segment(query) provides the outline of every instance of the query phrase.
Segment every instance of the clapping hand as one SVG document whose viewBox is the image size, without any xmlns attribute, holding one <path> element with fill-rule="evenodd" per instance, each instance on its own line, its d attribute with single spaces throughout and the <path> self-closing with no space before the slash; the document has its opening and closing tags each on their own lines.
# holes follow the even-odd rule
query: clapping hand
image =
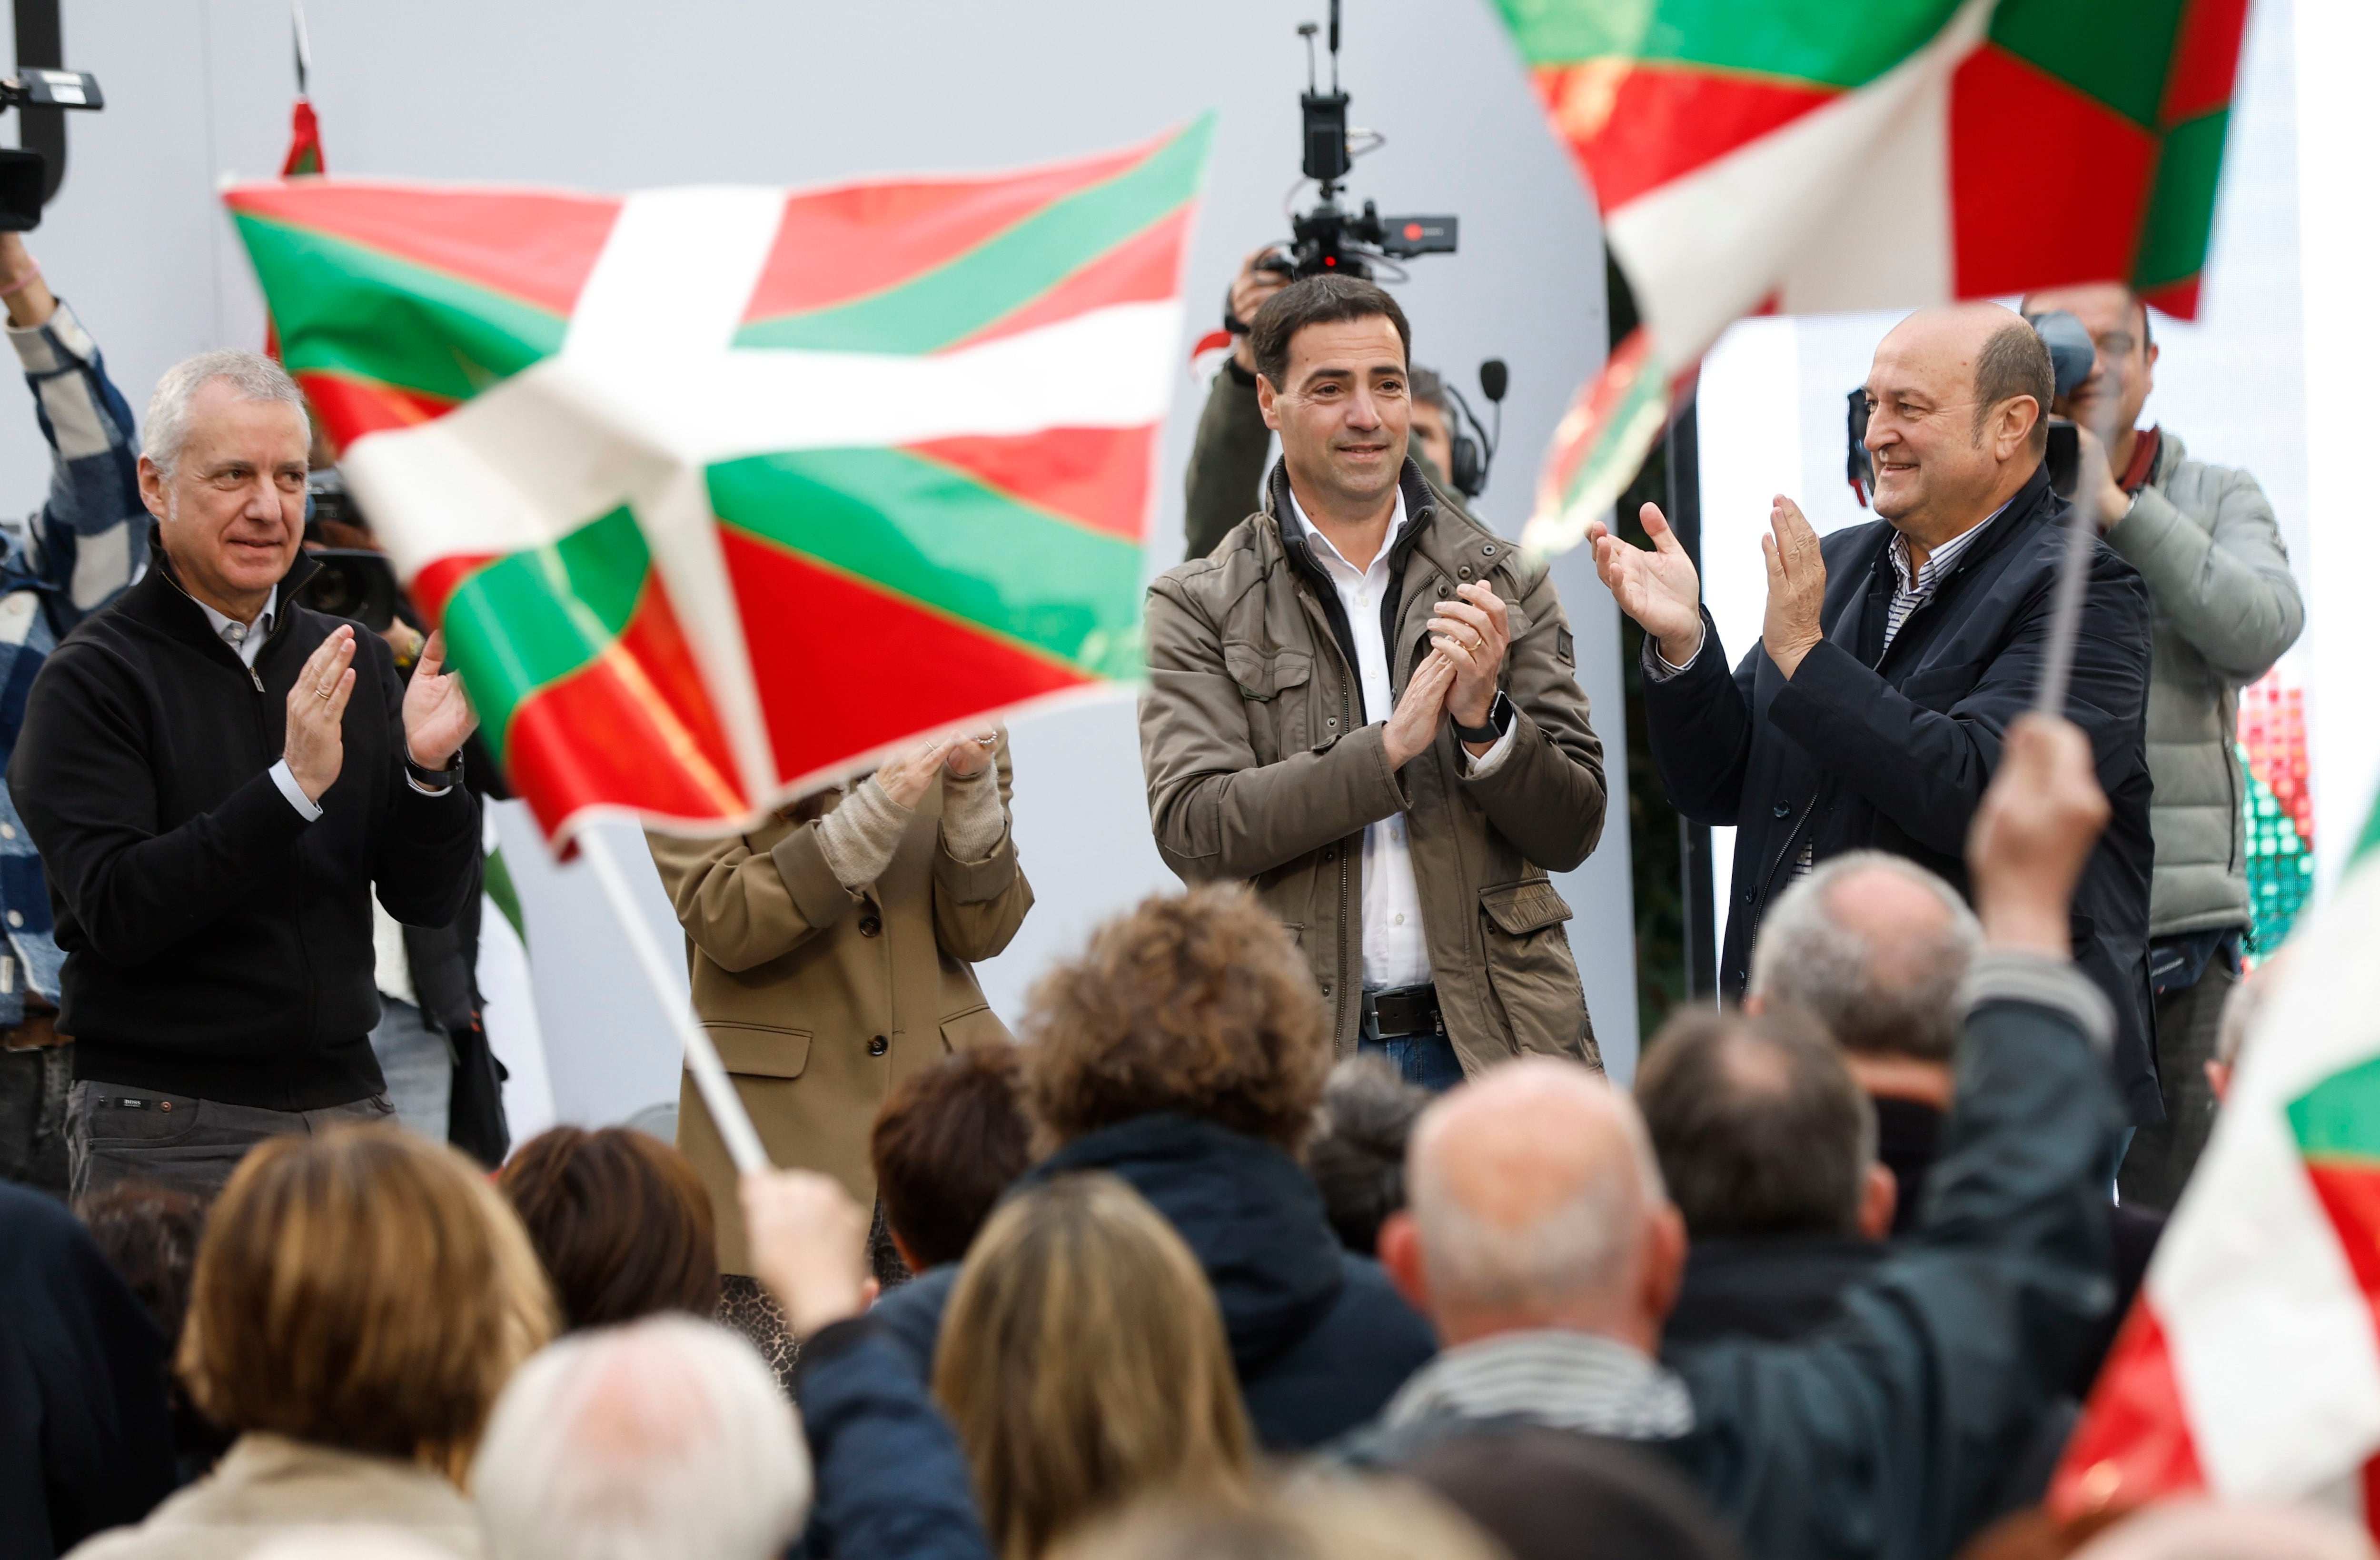
<svg viewBox="0 0 2380 1560">
<path fill-rule="evenodd" d="M 354 628 L 343 622 L 309 656 L 285 701 L 285 762 L 302 793 L 317 805 L 342 771 L 344 754 L 342 721 L 357 678 L 351 664 L 356 647 Z"/>
<path fill-rule="evenodd" d="M 1475 728 L 1486 725 L 1493 708 L 1500 670 L 1511 640 L 1508 607 L 1489 586 L 1477 582 L 1467 582 L 1456 588 L 1456 600 L 1438 602 L 1427 626 L 1437 650 L 1450 661 L 1455 676 L 1446 701 L 1447 713 L 1460 725 Z"/>
<path fill-rule="evenodd" d="M 945 768 L 952 778 L 962 780 L 970 779 L 984 773 L 990 765 L 1002 733 L 999 726 L 994 725 L 981 732 L 955 738 L 949 743 L 944 760 Z"/>
<path fill-rule="evenodd" d="M 480 723 L 468 699 L 459 674 L 443 669 L 443 631 L 432 633 L 423 647 L 404 695 L 403 721 L 409 755 L 417 765 L 426 770 L 443 770 Z M 351 634 L 344 626 L 338 632 Z"/>
<path fill-rule="evenodd" d="M 1820 540 L 1795 503 L 1781 494 L 1773 498 L 1769 533 L 1761 539 L 1768 585 L 1762 636 L 1764 650 L 1790 680 L 1805 655 L 1823 639 L 1822 614 L 1827 577 Z"/>
<path fill-rule="evenodd" d="M 1414 672 L 1385 725 L 1384 744 L 1391 770 L 1399 769 L 1431 745 L 1445 713 L 1447 699 L 1455 683 L 1455 666 L 1442 651 L 1433 651 Z"/>
<path fill-rule="evenodd" d="M 1622 611 L 1657 640 L 1660 654 L 1671 666 L 1688 666 L 1700 648 L 1702 633 L 1698 574 L 1657 505 L 1646 503 L 1640 511 L 1640 518 L 1654 545 L 1651 550 L 1638 549 L 1615 535 L 1600 521 L 1591 522 L 1587 530 L 1598 572 Z"/>
<path fill-rule="evenodd" d="M 901 808 L 913 810 L 938 778 L 953 740 L 948 736 L 933 737 L 891 759 L 876 772 L 875 779 L 889 799 Z"/>
</svg>

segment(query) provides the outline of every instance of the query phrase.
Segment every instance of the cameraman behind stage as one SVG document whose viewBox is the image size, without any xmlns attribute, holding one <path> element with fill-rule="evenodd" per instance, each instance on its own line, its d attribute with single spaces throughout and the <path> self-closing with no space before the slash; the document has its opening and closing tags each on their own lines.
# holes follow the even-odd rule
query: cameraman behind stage
<svg viewBox="0 0 2380 1560">
<path fill-rule="evenodd" d="M 2206 1141 L 2217 1105 L 2205 1077 L 2226 997 L 2240 978 L 2242 936 L 2252 923 L 2235 726 L 2239 689 L 2263 676 L 2299 637 L 2304 607 L 2270 505 L 2251 474 L 2189 459 L 2180 439 L 2157 427 L 2137 428 L 2158 356 L 2144 303 L 2122 286 L 2107 283 L 2028 295 L 2026 315 L 2065 310 L 2080 319 L 2098 347 L 2090 376 L 2054 407 L 2091 440 L 2115 371 L 2114 443 L 2092 514 L 2109 546 L 2138 570 L 2147 588 L 2155 637 L 2146 719 L 2155 854 L 2151 890 L 2149 969 L 2155 1011 L 2155 1060 L 2166 1120 L 2139 1129 L 2122 1166 L 2119 1186 L 2124 1201 L 2170 1211 Z"/>
<path fill-rule="evenodd" d="M 1244 324 L 1292 279 L 1276 246 L 1267 244 L 1246 256 L 1230 289 L 1227 324 L 1235 325 L 1232 352 L 1214 377 L 1185 472 L 1185 557 L 1205 557 L 1249 512 L 1263 477 L 1271 434 L 1259 406 L 1251 338 Z M 1467 514 L 1451 481 L 1454 417 L 1437 374 L 1416 364 L 1411 375 L 1411 453 L 1440 502 Z"/>
</svg>

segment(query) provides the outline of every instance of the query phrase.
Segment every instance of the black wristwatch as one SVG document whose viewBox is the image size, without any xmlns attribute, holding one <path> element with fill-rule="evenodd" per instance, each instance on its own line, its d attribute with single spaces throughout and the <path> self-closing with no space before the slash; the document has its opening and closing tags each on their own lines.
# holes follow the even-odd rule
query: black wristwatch
<svg viewBox="0 0 2380 1560">
<path fill-rule="evenodd" d="M 1513 717 L 1513 708 L 1507 694 L 1500 689 L 1491 706 L 1487 725 L 1476 727 L 1466 726 L 1458 722 L 1453 723 L 1453 730 L 1459 740 L 1467 743 L 1490 743 L 1500 739 L 1510 730 Z"/>
<path fill-rule="evenodd" d="M 419 764 L 411 758 L 409 751 L 404 754 L 403 761 L 407 774 L 423 789 L 441 790 L 450 788 L 463 777 L 463 753 L 459 746 L 444 768 L 432 770 Z"/>
</svg>

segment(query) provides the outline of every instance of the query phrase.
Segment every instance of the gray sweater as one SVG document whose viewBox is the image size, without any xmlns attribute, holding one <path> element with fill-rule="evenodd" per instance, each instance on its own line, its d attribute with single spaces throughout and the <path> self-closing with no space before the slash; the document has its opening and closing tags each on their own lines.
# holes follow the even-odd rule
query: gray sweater
<svg viewBox="0 0 2380 1560">
<path fill-rule="evenodd" d="M 2147 715 L 2148 759 L 2155 790 L 2152 823 L 2155 848 L 2151 910 L 2152 938 L 2251 923 L 2252 914 L 2245 868 L 2240 769 L 2234 750 L 2238 690 L 2261 676 L 2297 639 L 2303 626 L 2303 606 L 2270 505 L 2251 474 L 2189 459 L 2180 438 L 2164 432 L 2154 472 L 2127 516 L 2106 534 L 2110 546 L 2139 570 L 2147 584 L 2153 620 L 2153 664 Z"/>
</svg>

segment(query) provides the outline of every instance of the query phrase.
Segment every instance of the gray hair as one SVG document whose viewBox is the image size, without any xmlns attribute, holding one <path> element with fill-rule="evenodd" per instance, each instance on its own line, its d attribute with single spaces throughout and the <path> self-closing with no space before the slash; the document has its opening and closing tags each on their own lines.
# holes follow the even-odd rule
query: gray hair
<svg viewBox="0 0 2380 1560">
<path fill-rule="evenodd" d="M 191 406 L 200 389 L 214 380 L 227 381 L 243 400 L 287 404 L 306 416 L 306 401 L 299 388 L 282 365 L 255 352 L 222 348 L 187 358 L 167 370 L 153 390 L 143 422 L 140 454 L 170 480 L 189 436 Z"/>
<path fill-rule="evenodd" d="M 1625 1280 L 1643 1219 L 1669 1200 L 1660 1168 L 1641 1115 L 1628 1096 L 1615 1090 L 1610 1094 L 1628 1151 L 1627 1162 L 1609 1161 L 1586 1176 L 1562 1202 L 1518 1226 L 1507 1226 L 1476 1213 L 1448 1183 L 1438 1155 L 1415 1153 L 1409 1165 L 1410 1206 L 1433 1297 L 1488 1310 L 1543 1311 L 1581 1297 L 1608 1294 Z M 1633 1176 L 1620 1173 L 1623 1163 L 1633 1168 Z"/>
<path fill-rule="evenodd" d="M 656 1316 L 625 1326 L 574 1335 L 549 1347 L 522 1366 L 497 1402 L 474 1465 L 472 1485 L 494 1560 L 766 1560 L 778 1554 L 797 1530 L 810 1503 L 811 1471 L 795 1412 L 752 1347 L 714 1324 L 683 1316 Z"/>
<path fill-rule="evenodd" d="M 1847 1051 L 1946 1061 L 1954 1054 L 1961 1023 L 1957 993 L 1981 945 L 1981 929 L 1973 913 L 1948 884 L 1903 858 L 1865 849 L 1832 859 L 1782 894 L 1762 924 L 1754 950 L 1749 990 L 1753 995 L 1799 1005 L 1819 1020 Z M 1888 942 L 1846 925 L 1838 916 L 1838 891 L 1847 880 L 1867 871 L 1888 873 L 1921 886 L 1943 907 L 1942 922 L 1902 926 Z"/>
</svg>

